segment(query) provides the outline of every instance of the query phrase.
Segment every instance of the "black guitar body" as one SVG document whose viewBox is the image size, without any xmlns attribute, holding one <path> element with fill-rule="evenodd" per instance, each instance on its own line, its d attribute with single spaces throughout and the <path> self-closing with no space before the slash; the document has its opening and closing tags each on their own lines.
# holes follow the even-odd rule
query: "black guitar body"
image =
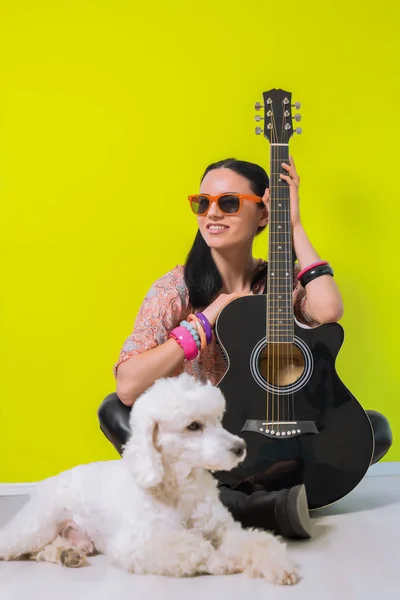
<svg viewBox="0 0 400 600">
<path fill-rule="evenodd" d="M 243 297 L 233 301 L 224 308 L 217 320 L 216 333 L 220 344 L 228 360 L 228 371 L 218 385 L 228 402 L 223 422 L 227 430 L 242 437 L 247 442 L 247 456 L 244 462 L 231 472 L 218 472 L 215 476 L 233 486 L 248 480 L 268 490 L 276 490 L 302 483 L 306 485 L 310 509 L 317 509 L 335 502 L 349 493 L 362 479 L 371 463 L 374 446 L 373 432 L 368 416 L 355 398 L 341 381 L 335 370 L 335 361 L 344 337 L 342 326 L 334 323 L 322 325 L 312 329 L 304 328 L 294 322 L 294 345 L 281 344 L 281 359 L 273 358 L 278 345 L 266 343 L 265 326 L 267 319 L 267 299 L 265 295 Z M 267 373 L 260 371 L 260 353 L 269 351 L 269 364 L 280 363 L 280 374 L 271 375 L 271 382 Z"/>
</svg>

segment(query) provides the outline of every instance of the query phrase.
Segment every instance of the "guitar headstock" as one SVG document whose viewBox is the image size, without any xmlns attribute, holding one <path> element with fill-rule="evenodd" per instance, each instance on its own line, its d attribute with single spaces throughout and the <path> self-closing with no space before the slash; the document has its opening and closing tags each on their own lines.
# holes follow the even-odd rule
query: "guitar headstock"
<svg viewBox="0 0 400 600">
<path fill-rule="evenodd" d="M 264 116 L 256 115 L 256 121 L 260 121 L 264 120 L 264 128 L 260 127 L 256 127 L 256 134 L 264 133 L 264 135 L 271 143 L 278 144 L 288 144 L 289 140 L 294 133 L 300 134 L 302 132 L 301 128 L 293 128 L 293 120 L 298 121 L 302 120 L 300 114 L 292 115 L 292 108 L 300 109 L 300 102 L 291 103 L 291 93 L 281 89 L 272 89 L 263 93 L 263 104 L 258 102 L 254 105 L 256 110 L 264 109 Z"/>
</svg>

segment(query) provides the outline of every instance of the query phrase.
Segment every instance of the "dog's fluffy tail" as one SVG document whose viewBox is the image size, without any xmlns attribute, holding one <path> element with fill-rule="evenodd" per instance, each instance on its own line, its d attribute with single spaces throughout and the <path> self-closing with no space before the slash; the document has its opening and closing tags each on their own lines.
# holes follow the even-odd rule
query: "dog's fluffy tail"
<svg viewBox="0 0 400 600">
<path fill-rule="evenodd" d="M 50 542 L 54 540 L 57 535 L 59 524 L 62 518 L 55 497 L 48 496 L 48 491 L 43 493 L 42 483 L 38 485 L 41 487 L 27 503 L 0 531 L 0 560 L 9 560 L 37 552 Z"/>
</svg>

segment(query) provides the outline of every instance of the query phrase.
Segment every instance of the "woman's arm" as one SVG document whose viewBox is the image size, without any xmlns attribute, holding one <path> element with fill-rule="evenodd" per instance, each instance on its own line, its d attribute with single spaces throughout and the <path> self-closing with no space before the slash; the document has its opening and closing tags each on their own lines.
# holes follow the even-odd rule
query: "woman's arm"
<svg viewBox="0 0 400 600">
<path fill-rule="evenodd" d="M 341 295 L 333 277 L 330 275 L 322 275 L 307 284 L 306 288 L 307 304 L 307 312 L 311 319 L 319 323 L 336 322 L 343 316 L 343 305 Z M 293 244 L 300 267 L 302 269 L 314 262 L 321 259 L 313 247 L 300 221 L 293 228 Z"/>
<path fill-rule="evenodd" d="M 180 345 L 173 339 L 167 339 L 158 346 L 126 358 L 119 365 L 117 369 L 117 395 L 125 405 L 131 406 L 138 397 L 159 378 L 172 376 L 182 369 L 184 361 L 184 352 Z M 167 333 L 165 329 L 165 312 L 163 318 L 163 323 L 159 323 L 160 331 L 154 332 L 154 320 L 152 321 L 153 325 L 147 321 L 143 324 L 140 317 L 144 310 L 143 306 L 137 322 L 137 330 L 132 335 L 127 347 L 133 342 L 135 346 L 143 344 L 149 346 L 152 342 L 148 336 L 153 339 L 161 334 L 166 339 Z M 246 295 L 240 293 L 220 294 L 210 306 L 205 309 L 203 313 L 213 329 L 220 310 L 233 299 Z M 160 305 L 161 299 L 154 295 L 151 310 L 156 310 L 156 305 Z M 173 320 L 170 314 L 167 319 L 171 326 Z"/>
<path fill-rule="evenodd" d="M 166 342 L 157 347 L 137 355 L 132 356 L 118 366 L 117 373 L 116 391 L 121 402 L 127 406 L 131 406 L 139 396 L 143 393 L 159 378 L 172 376 L 182 367 L 184 360 L 184 351 L 174 339 L 168 339 Z"/>
<path fill-rule="evenodd" d="M 184 293 L 183 268 L 178 266 L 155 282 L 151 287 L 143 301 L 135 321 L 133 330 L 124 343 L 117 363 L 114 368 L 114 372 L 116 379 L 116 392 L 123 404 L 129 406 L 159 378 L 173 376 L 181 370 L 184 360 L 184 352 L 177 342 L 169 337 L 171 330 L 179 324 L 187 301 Z"/>
<path fill-rule="evenodd" d="M 341 295 L 332 275 L 323 275 L 308 283 L 306 287 L 307 307 L 307 313 L 311 319 L 319 323 L 336 322 L 343 316 L 343 305 Z M 299 208 L 299 195 L 298 191 L 300 180 L 292 157 L 290 157 L 290 164 L 284 163 L 282 165 L 289 175 L 281 175 L 281 178 L 288 183 L 290 190 L 291 217 L 293 237 L 293 243 L 297 258 L 301 269 L 321 259 L 313 247 L 301 223 Z"/>
</svg>

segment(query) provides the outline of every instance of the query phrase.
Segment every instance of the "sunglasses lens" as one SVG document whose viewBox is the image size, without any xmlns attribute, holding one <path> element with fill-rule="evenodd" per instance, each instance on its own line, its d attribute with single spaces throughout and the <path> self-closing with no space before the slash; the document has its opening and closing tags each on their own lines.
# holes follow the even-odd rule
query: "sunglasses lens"
<svg viewBox="0 0 400 600">
<path fill-rule="evenodd" d="M 206 213 L 209 206 L 209 199 L 205 196 L 198 195 L 200 196 L 196 196 L 191 199 L 191 204 L 193 212 L 200 215 Z"/>
<path fill-rule="evenodd" d="M 219 207 L 221 211 L 227 214 L 231 214 L 235 213 L 239 211 L 240 204 L 240 200 L 238 196 L 234 195 L 224 195 L 219 198 L 218 203 Z"/>
</svg>

